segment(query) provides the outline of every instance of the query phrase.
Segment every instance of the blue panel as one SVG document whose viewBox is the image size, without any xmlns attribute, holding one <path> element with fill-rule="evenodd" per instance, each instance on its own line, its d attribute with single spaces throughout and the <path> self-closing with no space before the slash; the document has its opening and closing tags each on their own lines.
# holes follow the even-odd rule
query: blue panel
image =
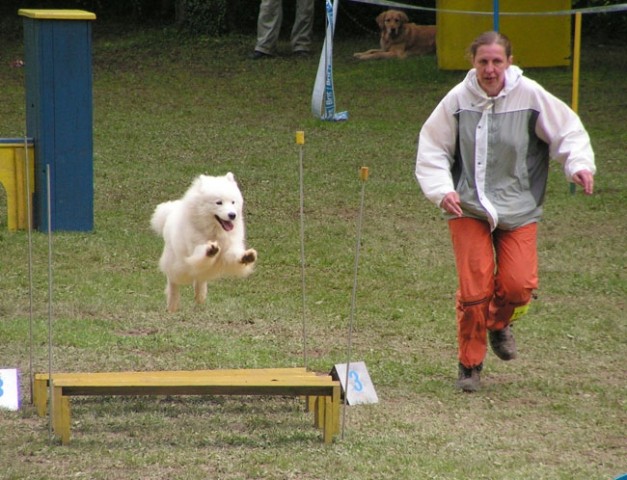
<svg viewBox="0 0 627 480">
<path fill-rule="evenodd" d="M 57 209 L 56 228 L 64 230 L 91 230 L 93 226 L 93 202 L 92 95 L 91 49 L 90 41 L 90 22 L 60 21 L 54 24 L 54 62 L 55 66 L 54 77 L 56 180 L 54 187 L 55 205 Z"/>
<path fill-rule="evenodd" d="M 27 125 L 27 134 L 33 138 L 38 152 L 35 169 L 36 195 L 33 203 L 35 226 L 44 232 L 48 229 L 47 180 L 47 166 L 50 170 L 51 180 L 50 202 L 51 206 L 51 230 L 89 231 L 93 229 L 93 117 L 92 94 L 91 39 L 91 23 L 86 21 L 62 20 L 41 20 L 24 18 L 25 40 Z"/>
</svg>

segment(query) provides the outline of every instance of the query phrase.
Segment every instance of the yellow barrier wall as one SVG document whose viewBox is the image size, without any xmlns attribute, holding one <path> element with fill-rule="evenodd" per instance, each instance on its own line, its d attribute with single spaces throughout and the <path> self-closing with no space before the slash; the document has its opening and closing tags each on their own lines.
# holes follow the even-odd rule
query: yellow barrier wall
<svg viewBox="0 0 627 480">
<path fill-rule="evenodd" d="M 499 31 L 509 37 L 513 45 L 514 63 L 523 68 L 532 67 L 570 66 L 571 57 L 571 15 L 531 16 L 519 16 L 499 15 Z M 438 11 L 436 16 L 437 28 L 437 48 L 438 68 L 446 70 L 465 70 L 470 68 L 470 62 L 467 56 L 467 48 L 476 36 L 485 31 L 493 30 L 493 17 L 489 15 L 476 15 L 449 13 L 442 13 Z M 571 0 L 500 0 L 499 5 L 500 12 L 547 12 L 567 10 L 571 8 Z M 437 9 L 448 10 L 475 11 L 492 11 L 493 0 L 436 0 Z"/>
<path fill-rule="evenodd" d="M 28 209 L 25 166 L 26 158 L 26 152 L 24 143 L 13 142 L 9 141 L 0 141 L 0 182 L 5 188 L 7 200 L 7 226 L 8 230 L 28 229 Z M 34 191 L 34 164 L 35 152 L 32 143 L 28 144 L 29 174 L 31 198 Z"/>
</svg>

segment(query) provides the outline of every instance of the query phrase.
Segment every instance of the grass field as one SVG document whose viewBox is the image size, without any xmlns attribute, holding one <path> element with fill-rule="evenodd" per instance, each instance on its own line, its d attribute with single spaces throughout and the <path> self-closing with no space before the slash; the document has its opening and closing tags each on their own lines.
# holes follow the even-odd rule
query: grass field
<svg viewBox="0 0 627 480">
<path fill-rule="evenodd" d="M 435 104 L 465 73 L 439 71 L 432 56 L 397 62 L 357 63 L 351 53 L 373 46 L 373 39 L 343 39 L 335 45 L 334 73 L 337 109 L 350 111 L 346 123 L 319 122 L 310 114 L 310 97 L 319 58 L 249 61 L 253 37 L 182 38 L 167 29 L 109 29 L 96 23 L 94 30 L 94 145 L 95 227 L 93 233 L 57 232 L 52 237 L 52 304 L 48 298 L 48 237 L 40 232 L 33 235 L 33 370 L 48 371 L 48 313 L 52 313 L 52 362 L 54 371 L 85 371 L 277 367 L 302 366 L 305 351 L 309 368 L 323 373 L 346 360 L 360 191 L 366 188 L 351 360 L 365 361 L 381 402 L 347 409 L 345 436 L 325 447 L 299 399 L 233 397 L 85 398 L 73 400 L 72 444 L 64 448 L 49 439 L 47 422 L 37 417 L 29 401 L 29 294 L 27 233 L 6 231 L 6 193 L 0 194 L 0 367 L 21 370 L 22 406 L 19 412 L 0 411 L 0 477 L 4 479 L 495 479 L 611 479 L 627 471 L 626 338 L 626 237 L 627 54 L 624 47 L 584 43 L 579 111 L 592 137 L 599 169 L 595 196 L 571 195 L 558 165 L 553 165 L 539 241 L 541 287 L 529 315 L 515 326 L 520 359 L 506 364 L 487 354 L 481 391 L 468 396 L 453 389 L 457 366 L 454 312 L 455 274 L 447 228 L 437 209 L 424 199 L 413 177 L 416 135 Z M 184 291 L 181 311 L 172 315 L 165 313 L 164 278 L 156 267 L 162 243 L 149 229 L 149 218 L 157 203 L 180 196 L 198 173 L 221 174 L 234 172 L 245 195 L 248 242 L 261 256 L 253 277 L 210 285 L 208 304 L 195 307 L 190 290 Z M 22 39 L 6 39 L 0 52 L 0 137 L 24 136 L 24 71 L 8 65 L 22 55 Z M 306 285 L 303 317 L 300 261 L 298 149 L 293 138 L 296 130 L 305 130 L 304 162 Z M 559 68 L 525 72 L 569 103 L 571 71 Z M 369 166 L 370 178 L 364 186 L 357 177 L 360 166 Z"/>
</svg>

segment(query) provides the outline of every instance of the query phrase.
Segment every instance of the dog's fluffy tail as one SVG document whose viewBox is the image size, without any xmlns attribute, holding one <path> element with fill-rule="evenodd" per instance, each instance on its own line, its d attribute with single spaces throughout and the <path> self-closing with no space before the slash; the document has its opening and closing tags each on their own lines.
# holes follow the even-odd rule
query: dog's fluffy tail
<svg viewBox="0 0 627 480">
<path fill-rule="evenodd" d="M 150 223 L 151 227 L 158 235 L 162 235 L 165 223 L 169 215 L 173 209 L 176 201 L 168 201 L 158 205 L 155 210 L 151 218 Z"/>
</svg>

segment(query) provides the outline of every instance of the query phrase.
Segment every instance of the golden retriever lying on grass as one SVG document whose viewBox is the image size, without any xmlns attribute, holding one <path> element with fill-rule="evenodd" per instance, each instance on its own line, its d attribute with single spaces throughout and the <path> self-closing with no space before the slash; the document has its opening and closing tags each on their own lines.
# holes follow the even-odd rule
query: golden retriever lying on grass
<svg viewBox="0 0 627 480">
<path fill-rule="evenodd" d="M 404 12 L 396 10 L 387 10 L 378 15 L 376 19 L 380 29 L 380 43 L 381 49 L 373 49 L 363 52 L 354 53 L 354 57 L 361 60 L 392 58 L 398 58 L 403 59 L 412 55 L 421 55 L 435 52 L 435 46 L 436 26 L 423 26 L 409 23 L 409 18 Z"/>
</svg>

